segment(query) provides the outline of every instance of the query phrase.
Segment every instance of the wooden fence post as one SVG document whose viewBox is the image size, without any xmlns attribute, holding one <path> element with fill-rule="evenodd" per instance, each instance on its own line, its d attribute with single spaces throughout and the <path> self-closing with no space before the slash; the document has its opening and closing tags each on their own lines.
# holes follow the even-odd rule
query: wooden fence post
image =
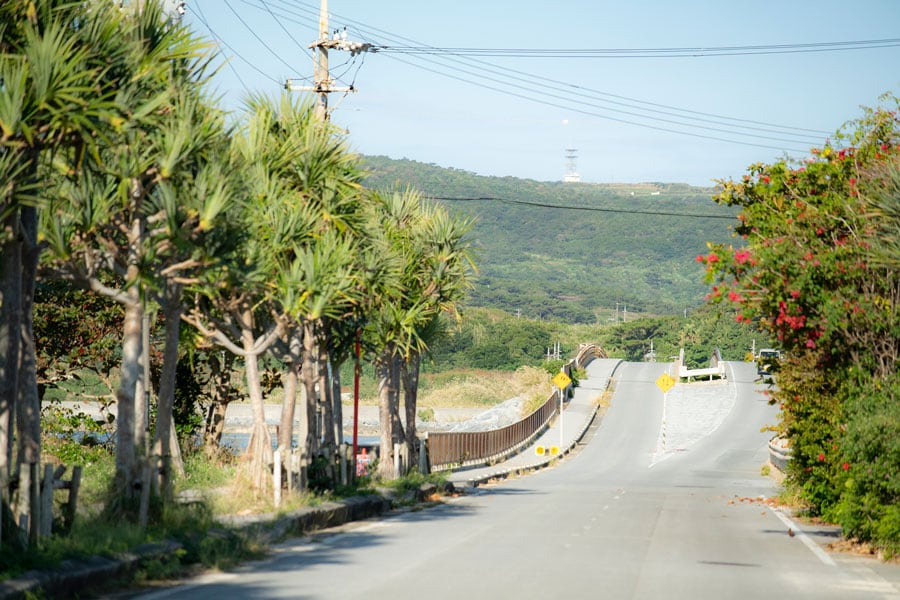
<svg viewBox="0 0 900 600">
<path fill-rule="evenodd" d="M 80 488 L 80 483 L 82 472 L 82 466 L 73 466 L 72 478 L 68 485 L 69 489 L 69 497 L 67 502 L 63 508 L 63 521 L 66 531 L 70 530 L 73 525 L 77 509 L 77 499 Z"/>
<path fill-rule="evenodd" d="M 280 507 L 282 496 L 282 488 L 281 484 L 282 478 L 282 474 L 281 472 L 282 468 L 281 451 L 276 449 L 274 453 L 273 479 L 274 481 L 274 504 L 275 508 Z"/>
</svg>

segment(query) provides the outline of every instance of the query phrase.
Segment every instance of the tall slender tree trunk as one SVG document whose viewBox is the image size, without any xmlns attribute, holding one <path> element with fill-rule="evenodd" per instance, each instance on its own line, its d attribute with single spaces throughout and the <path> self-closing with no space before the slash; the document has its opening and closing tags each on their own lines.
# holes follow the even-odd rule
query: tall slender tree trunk
<svg viewBox="0 0 900 600">
<path fill-rule="evenodd" d="M 210 382 L 212 402 L 208 412 L 204 429 L 204 451 L 209 456 L 215 456 L 221 444 L 222 435 L 225 428 L 227 408 L 230 402 L 236 398 L 237 394 L 231 381 L 232 366 L 236 355 L 222 351 L 222 361 L 213 356 L 209 361 L 211 372 Z"/>
<path fill-rule="evenodd" d="M 332 456 L 336 449 L 333 421 L 334 416 L 331 382 L 327 349 L 324 340 L 319 340 L 318 347 L 318 358 L 317 362 L 320 397 L 319 405 L 322 411 L 322 429 L 321 434 L 323 447 L 328 457 Z"/>
<path fill-rule="evenodd" d="M 141 350 L 139 375 L 135 390 L 135 445 L 141 455 L 149 458 L 150 450 L 149 434 L 150 430 L 150 404 L 152 392 L 150 370 L 150 316 L 146 305 L 142 308 L 141 329 Z"/>
<path fill-rule="evenodd" d="M 20 473 L 27 469 L 31 471 L 29 494 L 22 488 L 20 495 L 20 504 L 30 504 L 30 538 L 36 541 L 40 527 L 40 504 L 38 500 L 41 453 L 40 402 L 37 384 L 36 363 L 33 330 L 33 313 L 34 293 L 40 250 L 37 244 L 37 210 L 33 207 L 23 207 L 21 211 L 23 238 L 22 255 L 21 322 L 17 409 L 18 464 Z"/>
<path fill-rule="evenodd" d="M 331 398 L 333 406 L 332 414 L 333 416 L 332 422 L 334 441 L 339 448 L 344 442 L 343 429 L 343 414 L 341 373 L 342 363 L 331 364 Z"/>
<path fill-rule="evenodd" d="M 308 466 L 318 453 L 318 441 L 319 437 L 317 411 L 318 395 L 316 390 L 317 378 L 317 354 L 318 356 L 315 322 L 307 320 L 303 324 L 304 331 L 303 336 L 303 344 L 304 348 L 301 375 L 306 393 L 306 431 L 304 461 L 304 466 Z"/>
<path fill-rule="evenodd" d="M 376 360 L 375 367 L 378 384 L 380 435 L 380 442 L 378 466 L 378 474 L 385 479 L 394 479 L 397 475 L 394 468 L 393 459 L 393 449 L 395 438 L 394 416 L 397 412 L 395 405 L 397 396 L 396 381 L 393 377 L 394 357 L 394 345 L 388 345 Z"/>
<path fill-rule="evenodd" d="M 289 335 L 288 346 L 289 362 L 287 366 L 284 378 L 284 392 L 279 431 L 278 447 L 283 456 L 287 456 L 291 450 L 293 443 L 293 427 L 298 386 L 299 382 L 302 357 L 302 345 L 301 330 L 294 327 Z"/>
<path fill-rule="evenodd" d="M 13 212 L 4 223 L 5 233 L 10 239 L 3 244 L 0 256 L 0 267 L 2 271 L 2 298 L 0 298 L 0 499 L 9 505 L 11 502 L 7 495 L 14 457 L 13 453 L 15 418 L 18 390 L 20 343 L 20 332 L 22 320 L 22 244 L 19 232 L 19 220 L 18 212 Z"/>
<path fill-rule="evenodd" d="M 178 348 L 181 318 L 183 307 L 180 301 L 167 301 L 164 307 L 165 335 L 163 362 L 160 376 L 154 451 L 158 461 L 157 470 L 158 484 L 161 496 L 167 501 L 171 500 L 174 483 L 173 462 L 173 448 L 177 448 L 177 436 L 173 436 L 173 409 L 178 358 Z M 180 290 L 176 293 L 180 298 Z"/>
<path fill-rule="evenodd" d="M 271 477 L 269 466 L 273 461 L 273 454 L 271 438 L 266 422 L 265 412 L 258 363 L 258 352 L 255 347 L 252 325 L 253 321 L 252 308 L 248 307 L 243 310 L 242 321 L 246 326 L 242 330 L 242 342 L 244 351 L 245 371 L 246 381 L 252 409 L 254 423 L 247 452 L 250 465 L 254 488 L 260 493 L 268 488 Z"/>
<path fill-rule="evenodd" d="M 393 444 L 401 444 L 405 442 L 405 434 L 400 412 L 400 393 L 402 384 L 401 371 L 402 359 L 399 354 L 395 354 L 392 361 L 390 374 L 391 380 L 390 388 L 392 392 L 391 411 L 391 424 Z"/>
<path fill-rule="evenodd" d="M 131 299 L 125 306 L 123 346 L 123 354 L 119 387 L 117 391 L 117 435 L 116 458 L 116 488 L 123 499 L 129 501 L 139 497 L 139 490 L 134 487 L 140 476 L 140 457 L 135 438 L 135 393 L 141 369 L 140 359 L 142 344 L 142 321 L 143 311 L 137 287 L 133 286 L 125 292 Z"/>
<path fill-rule="evenodd" d="M 405 443 L 408 469 L 418 464 L 418 443 L 416 427 L 417 405 L 417 395 L 419 382 L 420 356 L 419 352 L 413 352 L 403 364 L 402 369 L 406 428 Z"/>
</svg>

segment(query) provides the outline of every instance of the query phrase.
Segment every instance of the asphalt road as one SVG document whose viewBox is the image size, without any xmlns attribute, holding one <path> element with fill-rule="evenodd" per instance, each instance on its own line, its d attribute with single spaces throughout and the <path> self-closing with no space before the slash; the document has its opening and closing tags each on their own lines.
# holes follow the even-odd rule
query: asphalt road
<svg viewBox="0 0 900 600">
<path fill-rule="evenodd" d="M 587 445 L 552 469 L 498 484 L 432 509 L 404 513 L 380 520 L 354 523 L 314 537 L 291 540 L 277 547 L 272 557 L 228 573 L 203 576 L 176 588 L 158 591 L 142 598 L 364 598 L 368 599 L 471 598 L 615 598 L 656 599 L 787 598 L 843 599 L 900 598 L 900 568 L 849 555 L 828 554 L 821 547 L 834 532 L 826 528 L 804 527 L 763 501 L 778 492 L 770 479 L 761 475 L 769 435 L 759 430 L 776 419 L 761 393 L 752 364 L 730 363 L 730 383 L 678 386 L 664 397 L 654 382 L 668 365 L 628 363 L 620 367 L 611 406 Z"/>
</svg>

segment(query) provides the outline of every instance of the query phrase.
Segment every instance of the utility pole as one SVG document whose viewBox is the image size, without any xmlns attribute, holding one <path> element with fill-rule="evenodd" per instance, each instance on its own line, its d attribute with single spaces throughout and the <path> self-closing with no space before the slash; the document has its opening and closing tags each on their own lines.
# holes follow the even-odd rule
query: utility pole
<svg viewBox="0 0 900 600">
<path fill-rule="evenodd" d="M 334 49 L 348 51 L 353 55 L 363 52 L 376 51 L 372 44 L 348 41 L 346 27 L 341 31 L 336 30 L 329 36 L 328 11 L 328 5 L 327 0 L 321 0 L 319 20 L 319 37 L 308 46 L 314 50 L 314 86 L 295 85 L 292 80 L 288 79 L 284 88 L 290 91 L 311 91 L 317 95 L 315 110 L 318 117 L 323 121 L 329 119 L 328 106 L 328 94 L 335 92 L 342 92 L 346 93 L 356 91 L 353 86 L 343 87 L 335 87 L 329 73 L 328 58 L 329 49 Z"/>
</svg>

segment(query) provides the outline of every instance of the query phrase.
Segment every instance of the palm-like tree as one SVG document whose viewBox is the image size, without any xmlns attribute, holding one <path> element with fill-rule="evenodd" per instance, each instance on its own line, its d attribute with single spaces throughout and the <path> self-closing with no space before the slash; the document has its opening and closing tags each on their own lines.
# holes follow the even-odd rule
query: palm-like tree
<svg viewBox="0 0 900 600">
<path fill-rule="evenodd" d="M 471 221 L 450 216 L 442 207 L 424 204 L 418 191 L 408 190 L 375 196 L 379 207 L 378 226 L 384 231 L 392 252 L 402 264 L 400 282 L 390 296 L 382 299 L 368 327 L 369 334 L 378 350 L 375 363 L 379 389 L 381 435 L 379 471 L 382 476 L 391 478 L 397 475 L 392 458 L 395 444 L 404 444 L 407 467 L 417 462 L 415 425 L 420 357 L 441 334 L 440 314 L 455 312 L 469 285 L 474 266 L 467 235 L 472 225 Z M 405 430 L 401 423 L 399 405 L 401 381 L 404 389 Z"/>
<path fill-rule="evenodd" d="M 81 168 L 84 158 L 93 154 L 103 139 L 95 135 L 99 125 L 115 114 L 115 87 L 101 85 L 123 54 L 121 45 L 111 43 L 116 34 L 118 16 L 110 7 L 100 6 L 86 14 L 81 6 L 57 0 L 6 1 L 0 8 L 0 144 L 0 215 L 4 219 L 2 305 L 0 309 L 0 490 L 6 491 L 10 471 L 12 416 L 15 411 L 20 464 L 30 465 L 20 469 L 20 516 L 29 521 L 31 501 L 37 484 L 34 473 L 40 459 L 39 400 L 34 369 L 34 352 L 31 322 L 33 290 L 41 248 L 37 241 L 38 215 L 47 202 L 46 169 L 50 157 L 69 157 L 75 169 Z"/>
<path fill-rule="evenodd" d="M 64 179 L 58 200 L 43 224 L 58 269 L 71 279 L 125 306 L 122 367 L 117 399 L 116 487 L 125 508 L 149 482 L 141 482 L 144 458 L 148 450 L 148 410 L 138 399 L 149 395 L 145 314 L 150 304 L 158 300 L 167 309 L 175 312 L 185 268 L 197 266 L 189 238 L 200 233 L 193 223 L 201 212 L 208 221 L 220 209 L 221 194 L 213 193 L 198 205 L 177 196 L 195 185 L 208 192 L 209 175 L 202 170 L 211 147 L 221 146 L 224 132 L 220 119 L 202 98 L 200 90 L 206 80 L 207 44 L 183 29 L 168 25 L 155 2 L 131 9 L 111 10 L 111 24 L 97 48 L 108 68 L 94 84 L 112 93 L 113 109 L 107 119 L 96 125 L 95 133 L 102 141 L 95 152 L 57 157 L 56 166 Z M 115 287 L 102 282 L 100 274 L 111 269 L 123 285 Z M 165 435 L 171 423 L 170 411 L 164 411 L 160 420 Z M 177 337 L 177 328 L 168 333 Z"/>
</svg>

